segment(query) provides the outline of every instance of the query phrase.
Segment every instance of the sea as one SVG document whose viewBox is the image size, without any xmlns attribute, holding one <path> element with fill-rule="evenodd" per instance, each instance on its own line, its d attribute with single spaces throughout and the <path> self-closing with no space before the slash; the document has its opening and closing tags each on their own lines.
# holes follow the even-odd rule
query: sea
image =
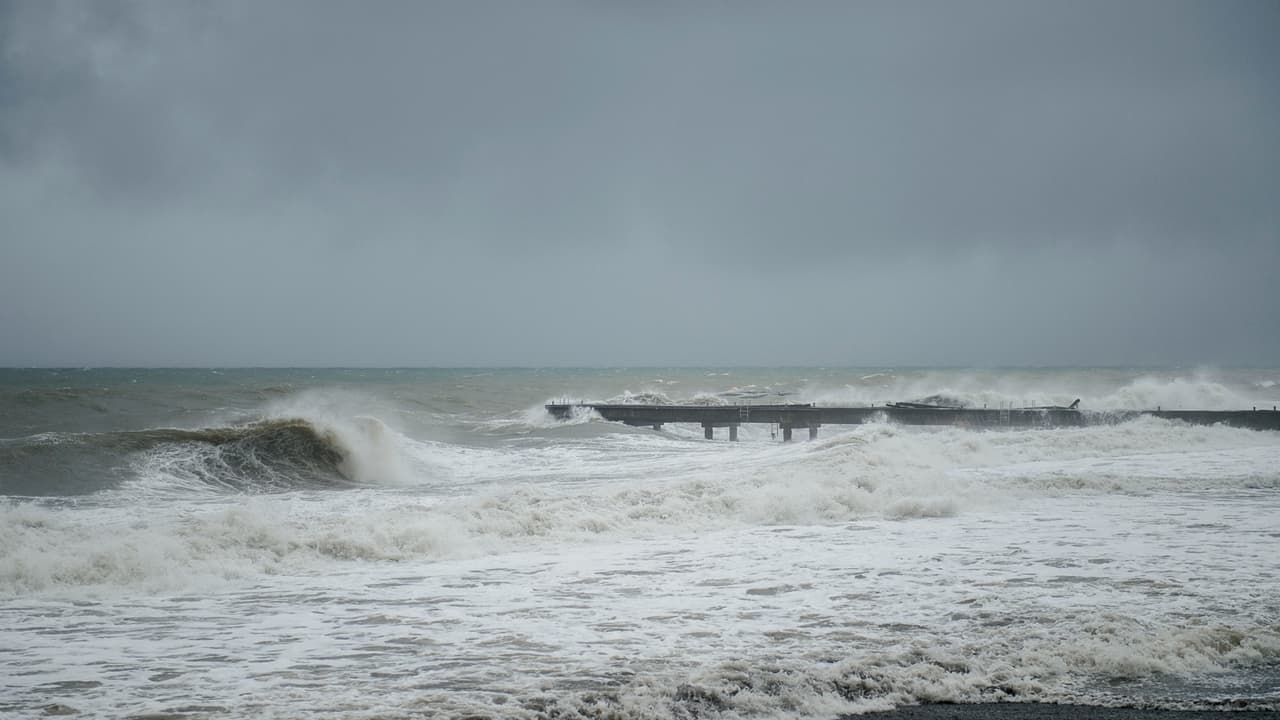
<svg viewBox="0 0 1280 720">
<path fill-rule="evenodd" d="M 820 429 L 817 439 L 784 443 L 774 426 L 745 425 L 735 443 L 722 428 L 711 441 L 696 424 L 641 429 L 604 421 L 587 408 L 558 421 L 544 407 L 548 402 L 877 404 L 911 400 L 1006 407 L 1080 403 L 1083 410 L 1271 408 L 1280 404 L 1280 369 L 1182 368 L 876 368 L 332 369 L 0 369 L 0 718 L 559 718 L 564 719 L 835 718 L 919 703 L 1039 702 L 1174 709 L 1273 710 L 1280 708 L 1280 433 L 1143 418 L 1073 428 L 990 429 L 899 426 L 883 420 Z"/>
</svg>

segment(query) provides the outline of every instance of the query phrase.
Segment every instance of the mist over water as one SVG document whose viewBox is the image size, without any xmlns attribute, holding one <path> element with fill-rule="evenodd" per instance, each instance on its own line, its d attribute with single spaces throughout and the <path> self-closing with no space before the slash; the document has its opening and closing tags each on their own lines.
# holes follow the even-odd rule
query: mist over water
<svg viewBox="0 0 1280 720">
<path fill-rule="evenodd" d="M 907 703 L 1039 700 L 1174 707 L 1280 708 L 1280 434 L 1143 419 L 1109 426 L 1005 431 L 867 425 L 823 428 L 817 441 L 781 444 L 766 426 L 743 426 L 740 442 L 705 441 L 698 426 L 667 425 L 661 432 L 607 423 L 587 411 L 557 422 L 541 406 L 552 400 L 676 403 L 807 402 L 849 405 L 944 398 L 978 407 L 1067 404 L 1080 397 L 1083 409 L 1237 409 L 1280 404 L 1280 370 L 703 368 L 558 370 L 0 370 L 0 647 L 0 717 L 28 717 L 55 702 L 94 716 L 184 712 L 198 717 L 398 717 L 474 715 L 497 717 L 826 717 Z"/>
</svg>

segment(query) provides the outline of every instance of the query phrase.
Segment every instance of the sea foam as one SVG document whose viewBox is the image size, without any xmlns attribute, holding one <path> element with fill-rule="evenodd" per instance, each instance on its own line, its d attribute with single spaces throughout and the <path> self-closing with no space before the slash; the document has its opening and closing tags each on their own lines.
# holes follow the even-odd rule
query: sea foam
<svg viewBox="0 0 1280 720">
<path fill-rule="evenodd" d="M 23 503 L 7 507 L 0 553 L 0 588 L 19 593 L 56 585 L 127 585 L 141 581 L 182 586 L 188 576 L 242 577 L 289 568 L 305 572 L 333 559 L 437 560 L 504 552 L 529 546 L 675 534 L 736 527 L 847 522 L 865 518 L 940 518 L 977 510 L 1014 507 L 1032 498 L 1070 493 L 1146 493 L 1175 487 L 1229 490 L 1275 487 L 1280 447 L 1265 433 L 1144 419 L 1116 426 L 996 433 L 955 429 L 919 430 L 884 424 L 864 425 L 814 443 L 706 443 L 650 432 L 623 433 L 582 445 L 510 450 L 449 448 L 394 436 L 397 472 L 430 460 L 443 493 L 407 496 L 385 483 L 336 493 L 285 494 L 248 500 L 216 495 L 194 504 L 161 505 L 127 521 L 109 511 L 71 513 Z M 355 434 L 381 464 L 382 425 Z M 429 482 L 409 471 L 408 487 Z M 523 473 L 529 483 L 513 483 Z"/>
</svg>

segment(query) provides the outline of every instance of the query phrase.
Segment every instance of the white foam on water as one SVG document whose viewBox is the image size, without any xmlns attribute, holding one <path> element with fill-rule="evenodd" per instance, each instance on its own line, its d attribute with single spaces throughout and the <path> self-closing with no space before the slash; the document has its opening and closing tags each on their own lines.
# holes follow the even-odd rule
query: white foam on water
<svg viewBox="0 0 1280 720">
<path fill-rule="evenodd" d="M 368 712 L 487 713 L 510 717 L 587 717 L 608 710 L 620 717 L 814 717 L 914 702 L 1007 699 L 1117 701 L 1117 684 L 1140 685 L 1169 673 L 1203 677 L 1280 662 L 1275 581 L 1262 575 L 1274 562 L 1262 533 L 1274 529 L 1276 505 L 1257 515 L 1255 497 L 1188 507 L 1180 501 L 1121 496 L 1091 505 L 1051 498 L 1013 518 L 1001 513 L 898 521 L 875 519 L 839 525 L 750 527 L 561 547 L 556 553 L 525 551 L 424 564 L 359 561 L 311 575 L 282 572 L 208 594 L 132 595 L 128 604 L 40 605 L 31 597 L 13 604 L 14 611 L 58 607 L 57 616 L 3 627 L 7 646 L 24 648 L 12 662 L 36 656 L 67 679 L 94 677 L 95 662 L 118 662 L 120 647 L 177 675 L 189 702 L 230 705 L 235 712 L 300 717 L 320 711 L 341 717 L 368 717 Z M 109 684 L 80 692 L 80 708 L 122 713 L 163 710 L 164 685 L 122 689 Z M 55 629 L 73 617 L 82 640 L 76 653 L 65 653 Z M 31 678 L 12 676 L 8 688 L 14 698 L 42 692 Z M 259 543 L 263 553 L 279 554 L 274 540 Z M 197 617 L 218 618 L 212 625 L 189 622 Z"/>
<path fill-rule="evenodd" d="M 1265 689 L 1280 663 L 1280 579 L 1274 553 L 1280 526 L 1280 439 L 1277 434 L 1143 419 L 1114 426 L 997 432 L 874 424 L 824 431 L 818 442 L 773 443 L 763 427 L 744 428 L 744 442 L 705 442 L 697 426 L 669 426 L 661 432 L 594 423 L 553 429 L 554 443 L 516 434 L 501 444 L 467 446 L 390 436 L 406 479 L 339 491 L 301 491 L 262 496 L 210 495 L 138 506 L 106 499 L 84 507 L 19 503 L 0 508 L 0 646 L 19 649 L 0 661 L 0 694 L 25 709 L 59 701 L 94 716 L 171 711 L 190 705 L 221 706 L 241 716 L 366 718 L 398 715 L 639 718 L 831 716 L 911 702 L 1007 699 L 1114 703 L 1128 699 L 1169 707 L 1205 699 L 1179 695 L 1169 678 L 1275 702 Z M 384 429 L 356 429 L 345 442 L 382 448 Z M 335 423 L 375 410 L 342 405 Z M 1227 679 L 1261 676 L 1258 688 Z M 312 423 L 332 417 L 311 408 Z"/>
<path fill-rule="evenodd" d="M 559 429 L 571 426 L 603 421 L 600 415 L 592 409 L 583 405 L 581 400 L 550 399 L 543 403 L 528 407 L 513 416 L 478 421 L 476 425 L 481 428 L 493 431 L 529 432 L 536 430 Z M 568 409 L 568 417 L 555 417 L 546 408 L 546 404 L 565 404 Z"/>
<path fill-rule="evenodd" d="M 527 544 L 577 543 L 758 525 L 844 522 L 866 518 L 945 517 L 972 510 L 1015 509 L 1029 498 L 1085 492 L 1110 493 L 1275 488 L 1280 448 L 1273 434 L 1145 419 L 1118 426 L 997 433 L 954 429 L 924 430 L 869 424 L 814 443 L 712 442 L 643 430 L 529 448 L 482 448 L 400 440 L 400 466 L 431 466 L 432 478 L 412 478 L 401 484 L 341 493 L 290 493 L 246 503 L 236 498 L 210 498 L 170 513 L 161 505 L 151 514 L 122 521 L 105 544 L 99 536 L 106 508 L 91 515 L 19 505 L 1 511 L 15 514 L 0 563 L 20 563 L 32 547 L 48 547 L 50 552 L 21 572 L 8 572 L 10 590 L 88 581 L 126 586 L 150 575 L 181 585 L 183 575 L 237 568 L 239 573 L 266 572 L 289 557 L 306 569 L 334 554 L 332 537 L 354 537 L 350 557 L 434 560 L 519 548 Z M 112 546 L 120 559 L 117 573 L 77 570 Z M 148 560 L 159 546 L 174 562 Z M 46 568 L 33 578 L 31 566 Z"/>
</svg>

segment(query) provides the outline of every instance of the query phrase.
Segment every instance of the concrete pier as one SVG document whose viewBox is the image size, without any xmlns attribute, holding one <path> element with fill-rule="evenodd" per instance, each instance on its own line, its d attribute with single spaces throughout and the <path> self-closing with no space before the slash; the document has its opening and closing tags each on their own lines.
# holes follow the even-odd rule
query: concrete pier
<svg viewBox="0 0 1280 720">
<path fill-rule="evenodd" d="M 860 424 L 878 419 L 909 425 L 954 425 L 979 428 L 1077 427 L 1087 425 L 1114 424 L 1144 415 L 1202 425 L 1220 424 L 1248 429 L 1280 431 L 1280 412 L 1274 409 L 1227 411 L 1193 410 L 1152 410 L 1092 411 L 1069 407 L 1006 408 L 999 409 L 942 407 L 907 404 L 870 407 L 831 407 L 808 404 L 761 405 L 653 405 L 590 403 L 553 403 L 545 406 L 554 417 L 569 418 L 575 408 L 592 409 L 605 419 L 630 425 L 660 429 L 665 423 L 695 423 L 703 426 L 705 439 L 713 439 L 715 427 L 728 427 L 730 441 L 738 440 L 738 426 L 742 423 L 772 424 L 781 428 L 783 441 L 791 441 L 794 428 L 808 428 L 810 440 L 816 438 L 820 426 Z"/>
</svg>

